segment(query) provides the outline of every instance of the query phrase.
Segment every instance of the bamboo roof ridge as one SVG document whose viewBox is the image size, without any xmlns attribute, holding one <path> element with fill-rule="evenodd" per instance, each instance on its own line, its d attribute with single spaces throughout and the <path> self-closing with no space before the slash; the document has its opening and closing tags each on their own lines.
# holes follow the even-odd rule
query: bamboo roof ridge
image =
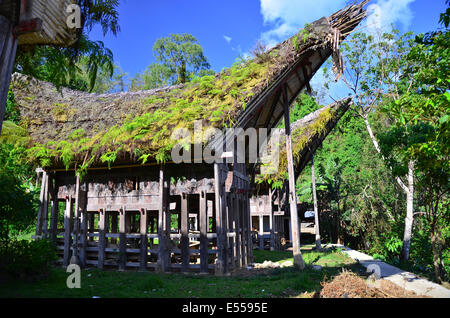
<svg viewBox="0 0 450 318">
<path fill-rule="evenodd" d="M 343 69 L 338 49 L 341 42 L 361 21 L 365 16 L 364 6 L 367 1 L 351 5 L 327 18 L 323 18 L 311 24 L 294 36 L 265 52 L 256 52 L 254 58 L 226 69 L 214 76 L 204 76 L 186 84 L 144 91 L 103 94 L 94 94 L 62 88 L 60 92 L 52 84 L 40 81 L 21 74 L 13 74 L 11 87 L 21 111 L 22 121 L 20 125 L 27 130 L 29 137 L 30 158 L 45 167 L 103 165 L 121 161 L 128 162 L 150 161 L 163 162 L 168 160 L 168 154 L 176 142 L 169 137 L 175 128 L 193 129 L 194 121 L 201 120 L 204 127 L 222 128 L 226 127 L 257 128 L 262 127 L 271 128 L 276 126 L 284 113 L 280 107 L 280 84 L 288 84 L 288 100 L 292 102 L 327 58 L 332 55 L 337 76 Z"/>
</svg>

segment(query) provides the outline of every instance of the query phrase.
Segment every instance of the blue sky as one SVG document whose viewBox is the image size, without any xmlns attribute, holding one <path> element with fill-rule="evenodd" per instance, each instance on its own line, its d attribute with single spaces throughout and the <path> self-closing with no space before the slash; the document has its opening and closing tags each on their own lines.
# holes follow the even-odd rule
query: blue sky
<svg viewBox="0 0 450 318">
<path fill-rule="evenodd" d="M 121 32 L 115 37 L 111 35 L 104 37 L 100 28 L 95 28 L 90 34 L 91 39 L 104 41 L 106 46 L 113 51 L 116 64 L 120 65 L 123 70 L 131 76 L 142 71 L 154 61 L 152 47 L 156 40 L 171 33 L 192 33 L 204 48 L 204 53 L 215 71 L 231 66 L 239 54 L 244 54 L 253 48 L 258 40 L 273 44 L 283 40 L 292 35 L 307 22 L 311 22 L 323 16 L 327 16 L 345 5 L 347 0 L 191 0 L 122 0 L 119 9 Z M 370 10 L 372 15 L 366 23 L 377 23 L 384 27 L 393 23 L 402 31 L 425 32 L 438 28 L 439 14 L 445 10 L 445 0 L 372 0 Z"/>
</svg>

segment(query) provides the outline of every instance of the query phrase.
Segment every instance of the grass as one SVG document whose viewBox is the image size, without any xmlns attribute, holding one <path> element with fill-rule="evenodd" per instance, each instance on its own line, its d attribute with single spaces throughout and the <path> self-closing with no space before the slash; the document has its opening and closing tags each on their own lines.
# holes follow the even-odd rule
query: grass
<svg viewBox="0 0 450 318">
<path fill-rule="evenodd" d="M 74 297 L 91 298 L 95 296 L 104 298 L 117 297 L 191 298 L 234 298 L 247 297 L 251 298 L 268 297 L 312 297 L 321 287 L 320 283 L 338 274 L 344 267 L 358 272 L 359 266 L 351 259 L 337 250 L 325 252 L 316 252 L 305 247 L 303 254 L 306 265 L 305 270 L 299 271 L 292 267 L 274 269 L 248 274 L 238 274 L 226 277 L 220 277 L 209 275 L 162 274 L 135 272 L 100 271 L 95 269 L 89 269 L 81 271 L 81 289 L 70 289 L 66 287 L 66 281 L 69 274 L 60 268 L 53 268 L 45 279 L 33 281 L 15 281 L 0 285 L 0 297 L 40 297 L 70 298 Z M 290 252 L 268 251 L 262 251 L 254 250 L 255 262 L 261 262 L 268 260 L 281 262 L 292 259 Z M 320 265 L 324 267 L 319 271 L 312 269 L 312 265 Z"/>
</svg>

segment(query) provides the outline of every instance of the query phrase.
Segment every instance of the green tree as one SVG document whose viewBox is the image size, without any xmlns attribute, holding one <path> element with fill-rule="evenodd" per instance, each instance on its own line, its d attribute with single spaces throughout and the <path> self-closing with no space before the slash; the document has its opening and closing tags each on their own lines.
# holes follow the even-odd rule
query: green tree
<svg viewBox="0 0 450 318">
<path fill-rule="evenodd" d="M 425 210 L 424 215 L 430 226 L 430 236 L 432 244 L 434 272 L 436 280 L 440 283 L 445 275 L 442 256 L 442 249 L 445 244 L 445 239 L 442 234 L 443 229 L 448 227 L 450 218 L 448 198 L 449 190 L 449 146 L 450 134 L 449 130 L 450 120 L 450 33 L 447 26 L 445 30 L 418 36 L 416 40 L 416 44 L 405 58 L 411 67 L 405 72 L 405 76 L 411 76 L 415 80 L 411 86 L 415 89 L 404 92 L 400 99 L 392 101 L 386 106 L 387 112 L 394 118 L 396 125 L 390 130 L 381 136 L 387 146 L 385 152 L 393 160 L 402 161 L 403 158 L 412 158 L 415 163 L 415 174 L 419 181 L 416 186 L 420 191 L 420 201 Z"/>
<path fill-rule="evenodd" d="M 180 83 L 185 83 L 194 76 L 199 74 L 200 71 L 209 69 L 210 65 L 203 53 L 203 49 L 194 36 L 190 34 L 182 33 L 184 34 L 170 34 L 168 37 L 164 37 L 157 40 L 153 47 L 154 54 L 156 59 L 161 65 L 165 67 L 164 73 L 168 72 L 169 77 L 168 79 L 171 84 Z"/>
</svg>

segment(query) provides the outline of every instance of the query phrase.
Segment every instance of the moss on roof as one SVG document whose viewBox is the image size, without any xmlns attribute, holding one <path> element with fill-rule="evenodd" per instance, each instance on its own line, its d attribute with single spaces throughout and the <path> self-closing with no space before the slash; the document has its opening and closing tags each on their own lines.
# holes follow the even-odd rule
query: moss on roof
<svg viewBox="0 0 450 318">
<path fill-rule="evenodd" d="M 263 91 L 283 75 L 283 71 L 302 58 L 312 50 L 323 47 L 333 47 L 333 31 L 343 26 L 342 32 L 357 25 L 364 16 L 361 4 L 349 7 L 337 15 L 317 21 L 307 27 L 307 32 L 302 31 L 266 52 L 259 52 L 253 59 L 238 63 L 214 76 L 206 76 L 198 78 L 187 84 L 145 91 L 108 94 L 91 94 L 62 88 L 59 92 L 54 85 L 19 74 L 13 74 L 11 86 L 21 111 L 22 120 L 20 126 L 28 131 L 28 159 L 44 167 L 75 167 L 83 169 L 93 165 L 108 165 L 121 161 L 144 162 L 148 160 L 159 162 L 167 162 L 171 150 L 177 141 L 170 138 L 174 128 L 183 128 L 192 129 L 195 120 L 201 120 L 204 128 L 213 127 L 217 128 L 232 127 L 249 104 L 256 100 Z"/>
</svg>

